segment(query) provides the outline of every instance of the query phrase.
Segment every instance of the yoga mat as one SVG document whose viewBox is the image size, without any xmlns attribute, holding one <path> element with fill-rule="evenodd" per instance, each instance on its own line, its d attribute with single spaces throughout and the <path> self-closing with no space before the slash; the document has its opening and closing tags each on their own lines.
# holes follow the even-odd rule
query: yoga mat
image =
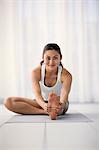
<svg viewBox="0 0 99 150">
<path fill-rule="evenodd" d="M 45 123 L 49 122 L 48 123 L 52 122 L 56 123 L 54 122 L 65 122 L 63 123 L 68 122 L 92 122 L 92 120 L 91 120 L 87 117 L 84 115 L 80 113 L 68 113 L 64 115 L 62 115 L 57 117 L 57 120 L 52 120 L 48 117 L 50 116 L 44 115 L 16 115 L 9 119 L 6 123 L 43 123 L 47 122 Z"/>
</svg>

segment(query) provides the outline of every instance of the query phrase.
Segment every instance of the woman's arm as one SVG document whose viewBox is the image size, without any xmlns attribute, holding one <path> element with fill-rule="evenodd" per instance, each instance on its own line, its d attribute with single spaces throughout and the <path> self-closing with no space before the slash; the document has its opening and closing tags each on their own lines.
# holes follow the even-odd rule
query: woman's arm
<svg viewBox="0 0 99 150">
<path fill-rule="evenodd" d="M 39 82 L 41 77 L 40 68 L 39 66 L 37 69 L 36 67 L 36 69 L 32 71 L 32 83 L 33 91 L 37 102 L 46 112 L 47 110 L 47 104 L 45 103 L 41 93 L 40 85 Z"/>
<path fill-rule="evenodd" d="M 60 102 L 63 106 L 63 108 L 65 104 L 68 100 L 68 96 L 71 88 L 72 80 L 72 76 L 67 70 L 63 68 L 62 75 L 62 79 L 61 77 L 62 83 L 62 87 L 60 97 Z"/>
</svg>

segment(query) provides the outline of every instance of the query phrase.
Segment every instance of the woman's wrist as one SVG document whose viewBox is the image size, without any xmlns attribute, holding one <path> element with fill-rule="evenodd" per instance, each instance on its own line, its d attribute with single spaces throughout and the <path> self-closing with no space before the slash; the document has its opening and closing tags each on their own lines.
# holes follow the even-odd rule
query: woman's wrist
<svg viewBox="0 0 99 150">
<path fill-rule="evenodd" d="M 47 107 L 47 103 L 45 103 L 45 101 L 43 99 L 39 101 L 39 105 L 46 111 Z"/>
<path fill-rule="evenodd" d="M 47 110 L 47 103 L 44 102 L 43 108 L 46 112 Z"/>
</svg>

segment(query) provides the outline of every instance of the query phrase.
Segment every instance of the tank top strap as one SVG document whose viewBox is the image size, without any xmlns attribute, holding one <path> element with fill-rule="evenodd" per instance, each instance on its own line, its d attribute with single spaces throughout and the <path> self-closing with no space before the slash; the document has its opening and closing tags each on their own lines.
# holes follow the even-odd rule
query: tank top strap
<svg viewBox="0 0 99 150">
<path fill-rule="evenodd" d="M 45 71 L 45 64 L 43 63 L 41 67 L 41 80 L 44 84 Z"/>
<path fill-rule="evenodd" d="M 58 78 L 57 78 L 60 83 L 61 81 L 61 76 L 62 70 L 62 66 L 58 66 Z"/>
</svg>

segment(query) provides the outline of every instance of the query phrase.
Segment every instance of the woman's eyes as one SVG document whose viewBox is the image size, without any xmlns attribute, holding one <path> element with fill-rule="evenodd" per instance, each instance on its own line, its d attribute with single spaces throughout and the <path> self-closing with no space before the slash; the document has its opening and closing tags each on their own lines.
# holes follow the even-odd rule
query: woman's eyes
<svg viewBox="0 0 99 150">
<path fill-rule="evenodd" d="M 52 58 L 48 57 L 47 56 L 47 60 L 50 60 Z"/>
<path fill-rule="evenodd" d="M 59 57 L 52 57 L 54 58 L 48 57 L 47 56 L 47 60 L 52 60 L 50 59 L 55 60 L 59 59 L 57 58 Z"/>
<path fill-rule="evenodd" d="M 58 57 L 54 57 L 54 60 L 58 59 Z"/>
</svg>

